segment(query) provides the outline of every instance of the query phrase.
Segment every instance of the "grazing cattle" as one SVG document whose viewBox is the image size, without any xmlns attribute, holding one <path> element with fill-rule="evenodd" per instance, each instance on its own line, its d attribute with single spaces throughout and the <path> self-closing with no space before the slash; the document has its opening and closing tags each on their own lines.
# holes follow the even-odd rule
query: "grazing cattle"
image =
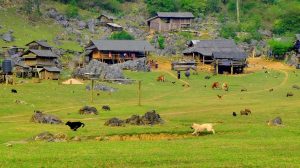
<svg viewBox="0 0 300 168">
<path fill-rule="evenodd" d="M 291 97 L 295 95 L 291 92 L 288 92 L 286 96 L 287 97 Z"/>
<path fill-rule="evenodd" d="M 83 128 L 85 125 L 85 124 L 81 122 L 72 122 L 68 121 L 65 125 L 68 125 L 69 126 L 71 130 L 75 131 L 82 126 Z"/>
<path fill-rule="evenodd" d="M 219 82 L 214 82 L 212 86 L 212 90 L 213 89 L 219 88 L 219 84 L 220 86 Z"/>
<path fill-rule="evenodd" d="M 219 95 L 216 96 L 220 99 L 222 99 L 223 96 Z"/>
<path fill-rule="evenodd" d="M 226 91 L 230 90 L 229 89 L 229 87 L 227 83 L 223 83 L 222 85 L 222 89 Z"/>
<path fill-rule="evenodd" d="M 197 135 L 202 132 L 206 131 L 211 132 L 214 134 L 215 134 L 215 130 L 213 128 L 213 124 L 209 123 L 203 124 L 199 125 L 201 124 L 192 123 L 194 124 L 191 126 L 191 129 L 194 129 L 194 132 L 191 134 L 196 135 Z"/>
<path fill-rule="evenodd" d="M 268 92 L 273 92 L 275 90 L 272 88 L 268 90 L 270 91 Z"/>
<path fill-rule="evenodd" d="M 172 84 L 176 84 L 175 80 L 174 82 L 173 80 Z"/>
<path fill-rule="evenodd" d="M 251 114 L 251 110 L 249 109 L 244 109 L 246 110 L 241 110 L 240 113 L 242 115 L 247 115 Z"/>
<path fill-rule="evenodd" d="M 11 93 L 17 93 L 17 90 L 15 89 L 11 89 Z"/>
<path fill-rule="evenodd" d="M 247 92 L 247 90 L 248 89 L 245 88 L 241 89 L 241 92 Z"/>
<path fill-rule="evenodd" d="M 162 75 L 158 77 L 157 80 L 159 82 L 165 82 L 165 77 L 166 76 Z"/>
<path fill-rule="evenodd" d="M 212 78 L 209 76 L 205 76 L 204 78 L 208 80 L 208 79 Z"/>
<path fill-rule="evenodd" d="M 104 105 L 103 107 L 102 105 L 102 110 L 106 111 L 110 111 L 111 109 L 109 105 Z"/>
<path fill-rule="evenodd" d="M 232 114 L 235 118 L 237 116 L 236 112 L 233 112 Z"/>
</svg>

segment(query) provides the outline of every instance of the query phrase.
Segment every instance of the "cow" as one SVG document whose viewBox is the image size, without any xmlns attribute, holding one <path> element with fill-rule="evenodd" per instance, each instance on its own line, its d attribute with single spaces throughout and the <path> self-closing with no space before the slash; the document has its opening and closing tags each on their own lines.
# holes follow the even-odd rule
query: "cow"
<svg viewBox="0 0 300 168">
<path fill-rule="evenodd" d="M 17 93 L 17 90 L 15 89 L 11 89 L 11 93 Z"/>
<path fill-rule="evenodd" d="M 158 77 L 157 80 L 159 82 L 165 82 L 165 77 L 166 76 L 162 75 Z"/>
<path fill-rule="evenodd" d="M 214 82 L 212 86 L 212 90 L 213 89 L 219 88 L 219 84 L 220 86 L 219 82 Z"/>
</svg>

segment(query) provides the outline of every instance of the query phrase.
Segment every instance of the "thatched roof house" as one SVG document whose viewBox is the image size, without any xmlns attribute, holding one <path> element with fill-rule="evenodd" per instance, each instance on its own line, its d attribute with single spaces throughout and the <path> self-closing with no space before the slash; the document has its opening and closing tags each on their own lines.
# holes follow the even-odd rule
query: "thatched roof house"
<svg viewBox="0 0 300 168">
<path fill-rule="evenodd" d="M 148 19 L 147 22 L 148 25 L 150 30 L 152 30 L 160 32 L 175 30 L 179 30 L 183 28 L 187 28 L 191 26 L 192 20 L 194 19 L 194 15 L 190 12 L 158 12 L 157 11 L 156 16 L 153 17 Z"/>
<path fill-rule="evenodd" d="M 148 52 L 154 51 L 154 47 L 151 46 L 149 42 L 141 40 L 93 40 L 85 47 L 88 59 L 85 59 L 89 61 L 92 59 L 96 59 L 107 63 L 117 63 L 121 61 L 131 60 L 137 58 L 141 57 L 145 57 L 150 53 Z"/>
<path fill-rule="evenodd" d="M 47 50 L 38 50 L 30 49 L 26 51 L 20 56 L 23 58 L 24 62 L 27 66 L 34 67 L 55 66 L 55 60 L 59 57 L 52 52 L 53 51 Z"/>
<path fill-rule="evenodd" d="M 51 50 L 53 47 L 48 44 L 46 40 L 36 40 L 38 41 L 33 41 L 25 45 L 29 47 L 29 49 L 42 50 Z"/>
</svg>

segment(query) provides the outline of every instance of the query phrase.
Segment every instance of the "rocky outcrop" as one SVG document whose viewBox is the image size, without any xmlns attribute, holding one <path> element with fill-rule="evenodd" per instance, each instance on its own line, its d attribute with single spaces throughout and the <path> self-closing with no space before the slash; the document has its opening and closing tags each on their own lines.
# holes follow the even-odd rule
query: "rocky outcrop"
<svg viewBox="0 0 300 168">
<path fill-rule="evenodd" d="M 39 111 L 35 111 L 31 118 L 31 121 L 34 122 L 38 123 L 53 124 L 61 124 L 63 123 L 62 120 L 61 120 L 57 117 L 53 115 L 42 113 L 44 112 Z"/>
<path fill-rule="evenodd" d="M 98 111 L 95 107 L 85 106 L 79 110 L 79 114 L 83 114 L 81 115 L 86 114 L 91 114 L 98 115 Z"/>
</svg>

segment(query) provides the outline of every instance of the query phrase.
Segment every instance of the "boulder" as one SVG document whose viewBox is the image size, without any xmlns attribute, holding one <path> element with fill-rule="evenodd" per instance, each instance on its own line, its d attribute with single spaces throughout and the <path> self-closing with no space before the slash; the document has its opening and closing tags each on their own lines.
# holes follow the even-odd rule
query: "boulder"
<svg viewBox="0 0 300 168">
<path fill-rule="evenodd" d="M 124 121 L 128 124 L 135 125 L 149 125 L 162 124 L 165 122 L 161 119 L 160 115 L 155 112 L 155 110 L 151 110 L 153 111 L 146 112 L 143 116 L 135 115 L 133 115 L 129 118 Z"/>
<path fill-rule="evenodd" d="M 98 90 L 108 92 L 115 92 L 119 89 L 115 88 L 113 88 L 102 84 L 98 84 L 94 86 L 94 90 Z M 89 89 L 92 87 L 88 86 L 86 88 L 87 90 L 91 90 Z"/>
<path fill-rule="evenodd" d="M 38 141 L 56 142 L 63 142 L 67 141 L 68 138 L 66 134 L 61 133 L 55 134 L 55 135 L 51 133 L 46 131 L 47 132 L 43 132 L 33 137 L 33 140 Z"/>
<path fill-rule="evenodd" d="M 85 106 L 79 110 L 79 114 L 91 114 L 98 115 L 98 111 L 95 107 Z"/>
<path fill-rule="evenodd" d="M 63 123 L 62 120 L 61 120 L 57 117 L 53 115 L 42 113 L 44 112 L 39 111 L 35 111 L 31 118 L 31 121 L 34 122 L 38 123 L 53 124 L 61 124 Z"/>
<path fill-rule="evenodd" d="M 147 65 L 147 61 L 146 58 L 139 58 L 139 59 L 127 61 L 126 62 L 117 64 L 117 66 L 118 66 L 122 69 L 130 70 L 135 71 L 150 71 L 150 67 L 151 66 Z"/>
<path fill-rule="evenodd" d="M 281 117 L 277 117 L 273 119 L 268 121 L 268 125 L 271 126 L 278 126 L 282 125 L 282 121 Z"/>
<path fill-rule="evenodd" d="M 88 20 L 87 24 L 88 28 L 91 33 L 95 33 L 95 29 L 96 23 L 95 19 L 91 19 L 89 20 Z"/>
<path fill-rule="evenodd" d="M 78 21 L 77 24 L 79 30 L 83 30 L 83 29 L 87 28 L 87 24 L 83 21 Z"/>
<path fill-rule="evenodd" d="M 300 86 L 295 84 L 295 85 L 292 86 L 292 88 L 299 90 L 300 90 Z"/>
<path fill-rule="evenodd" d="M 8 32 L 2 35 L 2 39 L 6 42 L 13 42 L 15 39 L 13 35 L 12 36 L 12 32 Z"/>
<path fill-rule="evenodd" d="M 108 121 L 106 121 L 104 125 L 107 126 L 113 126 L 111 127 L 120 126 L 124 126 L 124 121 L 117 118 L 113 118 L 109 119 Z"/>
</svg>

